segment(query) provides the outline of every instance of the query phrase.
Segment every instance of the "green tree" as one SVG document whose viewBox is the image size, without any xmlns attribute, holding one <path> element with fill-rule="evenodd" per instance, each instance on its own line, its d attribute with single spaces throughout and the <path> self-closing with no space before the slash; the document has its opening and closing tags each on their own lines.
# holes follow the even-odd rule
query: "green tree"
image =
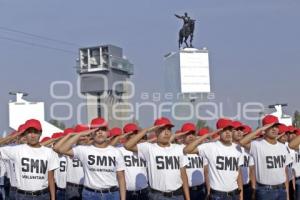
<svg viewBox="0 0 300 200">
<path fill-rule="evenodd" d="M 293 120 L 293 124 L 295 127 L 300 128 L 300 112 L 296 110 L 294 114 Z"/>
</svg>

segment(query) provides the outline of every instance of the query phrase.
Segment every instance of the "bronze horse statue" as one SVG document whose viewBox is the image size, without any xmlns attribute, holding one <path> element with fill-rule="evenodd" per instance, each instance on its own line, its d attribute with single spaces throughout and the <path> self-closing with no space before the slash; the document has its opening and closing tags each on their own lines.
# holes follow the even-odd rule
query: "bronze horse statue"
<svg viewBox="0 0 300 200">
<path fill-rule="evenodd" d="M 189 19 L 187 24 L 186 24 L 180 29 L 179 34 L 179 47 L 180 49 L 183 43 L 184 42 L 186 46 L 186 48 L 189 47 L 193 47 L 192 43 L 193 39 L 193 35 L 195 27 L 195 20 L 191 19 Z M 188 38 L 190 38 L 190 42 L 189 42 L 190 44 L 187 43 Z"/>
</svg>

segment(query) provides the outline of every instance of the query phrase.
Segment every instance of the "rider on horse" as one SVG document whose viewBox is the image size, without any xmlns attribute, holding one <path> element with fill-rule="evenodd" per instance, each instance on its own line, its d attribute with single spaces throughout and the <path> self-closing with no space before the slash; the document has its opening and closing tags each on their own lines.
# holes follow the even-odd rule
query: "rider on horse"
<svg viewBox="0 0 300 200">
<path fill-rule="evenodd" d="M 189 24 L 190 18 L 186 12 L 185 11 L 184 16 L 181 16 L 176 14 L 174 15 L 178 18 L 183 19 L 184 24 L 183 25 L 182 29 L 186 31 L 185 32 L 184 34 L 186 35 L 189 28 Z"/>
<path fill-rule="evenodd" d="M 183 42 L 186 44 L 186 47 L 192 47 L 193 34 L 195 25 L 195 20 L 191 19 L 185 11 L 184 16 L 182 16 L 175 14 L 176 17 L 180 19 L 183 19 L 183 26 L 180 31 L 179 34 L 179 47 L 180 49 Z M 190 45 L 187 44 L 187 40 L 190 36 Z"/>
</svg>

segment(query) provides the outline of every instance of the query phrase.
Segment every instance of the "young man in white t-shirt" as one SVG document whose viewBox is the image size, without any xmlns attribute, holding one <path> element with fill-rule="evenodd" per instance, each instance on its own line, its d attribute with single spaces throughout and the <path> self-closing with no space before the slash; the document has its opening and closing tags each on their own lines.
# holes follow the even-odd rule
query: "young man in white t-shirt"
<svg viewBox="0 0 300 200">
<path fill-rule="evenodd" d="M 81 200 L 82 198 L 82 194 L 84 178 L 83 166 L 80 160 L 76 158 L 71 158 L 68 156 L 66 156 L 66 199 L 70 200 Z M 58 148 L 59 148 L 68 140 L 75 135 L 85 131 L 89 131 L 89 126 L 84 124 L 78 124 L 73 128 L 67 128 L 63 131 L 65 136 L 58 141 L 53 147 L 56 152 Z M 88 137 L 86 136 L 81 136 L 78 141 L 76 145 L 85 145 L 88 141 Z"/>
<path fill-rule="evenodd" d="M 191 200 L 205 199 L 207 195 L 205 181 L 204 167 L 208 165 L 206 158 L 203 158 L 203 157 L 196 154 L 188 154 L 186 155 L 189 161 L 188 165 L 186 167 L 187 175 L 189 183 L 189 187 L 190 197 Z M 196 128 L 194 124 L 192 123 L 186 123 L 182 125 L 180 132 L 185 134 L 182 136 L 183 146 L 188 145 L 196 139 Z"/>
<path fill-rule="evenodd" d="M 205 137 L 203 136 L 199 138 L 184 148 L 184 153 L 196 153 L 208 160 L 209 181 L 210 187 L 209 196 L 211 200 L 217 200 L 222 199 L 235 200 L 243 198 L 243 187 L 241 171 L 240 167 L 243 163 L 243 155 L 241 150 L 237 145 L 232 143 L 232 131 L 234 127 L 231 120 L 222 118 L 217 121 L 217 128 L 220 136 L 220 140 L 218 141 L 201 144 Z M 207 134 L 206 137 L 210 136 L 210 134 Z"/>
<path fill-rule="evenodd" d="M 294 130 L 297 130 L 292 126 L 287 126 L 283 124 L 282 124 L 278 126 L 279 130 L 279 135 L 277 139 L 278 141 L 279 142 L 285 145 L 291 157 L 293 162 L 288 165 L 288 173 L 289 187 L 288 192 L 289 190 L 289 200 L 294 200 L 295 198 L 295 178 L 293 170 L 293 165 L 295 158 L 295 150 L 290 148 L 289 149 L 288 143 L 289 145 L 289 137 L 290 133 L 294 132 Z"/>
<path fill-rule="evenodd" d="M 294 148 L 294 158 L 293 167 L 293 171 L 295 178 L 295 199 L 300 199 L 300 149 L 298 144 L 298 148 Z M 289 142 L 293 141 L 295 138 L 296 137 L 300 135 L 300 129 L 298 129 L 294 131 L 289 133 Z"/>
<path fill-rule="evenodd" d="M 75 158 L 71 158 L 68 156 L 66 156 L 67 161 L 66 168 L 67 166 L 66 173 L 66 198 L 68 199 L 77 200 L 81 200 L 82 198 L 82 194 L 84 178 L 84 174 L 82 164 L 80 160 Z M 73 128 L 68 128 L 64 130 L 64 134 L 65 136 L 59 141 L 53 147 L 56 152 L 58 148 L 59 148 L 74 135 L 78 134 L 81 132 L 88 131 L 89 129 L 90 128 L 86 125 L 82 124 L 78 124 Z M 80 137 L 76 145 L 83 145 L 87 142 L 87 138 L 85 135 L 84 137 Z"/>
<path fill-rule="evenodd" d="M 138 154 L 134 152 L 126 150 L 123 146 L 118 148 L 121 151 L 124 158 L 125 166 L 126 166 L 125 170 L 126 188 L 126 199 L 129 200 L 148 200 L 149 198 L 148 178 L 146 161 L 138 156 Z M 123 131 L 124 135 L 126 135 L 125 139 L 126 141 L 133 137 L 138 133 L 139 129 L 137 125 L 133 123 L 128 123 L 123 127 Z M 141 142 L 144 142 L 148 139 L 145 137 Z"/>
<path fill-rule="evenodd" d="M 251 185 L 256 184 L 251 182 L 255 181 L 253 179 L 254 173 L 253 175 L 254 169 L 254 161 L 251 155 L 242 147 L 240 147 L 243 154 L 243 166 L 242 164 L 241 169 L 243 180 L 243 199 L 246 200 L 251 200 L 253 195 L 252 196 L 253 191 L 251 187 Z M 238 146 L 241 139 L 242 139 L 244 135 L 250 133 L 248 132 L 252 130 L 246 130 L 246 126 L 244 126 L 241 122 L 237 121 L 233 121 L 232 123 L 234 127 L 233 132 L 232 138 L 234 143 Z"/>
<path fill-rule="evenodd" d="M 91 125 L 92 130 L 83 132 L 73 136 L 60 147 L 56 150 L 63 154 L 79 159 L 83 165 L 84 173 L 84 188 L 82 192 L 82 198 L 85 200 L 93 199 L 98 200 L 126 200 L 126 189 L 124 172 L 125 166 L 121 152 L 116 148 L 109 145 L 108 136 L 108 129 L 106 121 L 102 118 L 97 118 L 92 120 Z M 80 145 L 73 147 L 79 140 L 81 136 L 91 135 L 94 142 L 92 145 Z"/>
<path fill-rule="evenodd" d="M 185 167 L 188 163 L 187 158 L 183 154 L 181 145 L 173 144 L 170 143 L 170 139 L 172 134 L 171 129 L 173 126 L 169 119 L 163 117 L 156 120 L 153 127 L 144 129 L 137 134 L 125 143 L 124 147 L 130 151 L 137 152 L 139 157 L 146 160 L 148 169 L 148 176 L 150 188 L 149 196 L 151 200 L 184 200 L 182 199 L 190 200 L 188 181 Z M 157 137 L 157 142 L 155 143 L 143 142 L 145 143 L 139 143 L 140 140 L 145 137 L 146 133 L 154 131 Z"/>
<path fill-rule="evenodd" d="M 24 134 L 27 140 L 27 144 L 23 144 L 14 146 L 9 146 L 0 148 L 1 159 L 9 159 L 14 163 L 15 167 L 15 171 L 17 183 L 16 199 L 25 199 L 23 200 L 35 199 L 39 200 L 46 199 L 55 199 L 55 191 L 54 170 L 59 167 L 58 155 L 51 149 L 40 145 L 39 140 L 42 132 L 42 128 L 40 122 L 34 119 L 25 121 L 25 125 Z"/>
<path fill-rule="evenodd" d="M 5 173 L 4 181 L 5 195 L 6 195 L 5 198 L 6 199 L 14 200 L 15 198 L 17 187 L 17 183 L 15 173 L 15 168 L 14 164 L 12 160 L 2 160 L 4 161 Z M 20 144 L 26 144 L 26 138 L 23 133 L 24 133 L 26 126 L 25 128 L 25 124 L 21 124 L 18 128 L 17 132 L 13 133 L 15 134 L 8 135 L 7 137 L 0 139 L 5 143 L 10 143 L 6 145 L 8 146 L 14 146 Z"/>
<path fill-rule="evenodd" d="M 67 159 L 65 155 L 61 155 L 60 153 L 59 158 L 59 167 L 55 172 L 54 174 L 56 186 L 56 194 L 57 200 L 66 200 L 66 175 L 67 163 Z M 49 139 L 49 141 L 52 140 L 48 145 L 46 141 L 44 144 L 45 145 L 51 147 L 55 145 L 61 138 L 65 136 L 64 133 L 60 132 L 58 133 L 56 133 L 52 134 L 51 139 Z"/>
<path fill-rule="evenodd" d="M 256 182 L 257 182 L 255 190 L 256 190 L 256 199 L 277 200 L 283 200 L 289 198 L 288 187 L 288 179 L 287 175 L 288 171 L 288 166 L 292 161 L 291 157 L 287 150 L 286 146 L 277 141 L 278 133 L 279 132 L 278 125 L 280 125 L 278 118 L 272 115 L 266 115 L 262 120 L 263 127 L 260 128 L 244 137 L 239 143 L 247 149 L 250 149 L 250 153 L 254 160 L 255 168 Z M 252 141 L 250 140 L 254 139 L 259 132 L 263 133 L 263 138 Z"/>
</svg>

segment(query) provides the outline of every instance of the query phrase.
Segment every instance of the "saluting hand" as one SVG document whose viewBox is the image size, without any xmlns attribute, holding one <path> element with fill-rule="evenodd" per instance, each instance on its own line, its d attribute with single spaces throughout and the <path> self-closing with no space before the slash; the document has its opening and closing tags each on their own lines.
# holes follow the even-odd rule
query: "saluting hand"
<svg viewBox="0 0 300 200">
<path fill-rule="evenodd" d="M 272 124 L 268 124 L 259 128 L 257 131 L 262 132 L 260 133 L 265 134 L 265 130 L 266 130 L 274 125 L 276 123 L 270 123 Z"/>
<path fill-rule="evenodd" d="M 78 134 L 81 136 L 87 136 L 96 131 L 98 129 L 94 128 L 96 129 L 92 129 L 84 131 L 77 133 Z"/>
<path fill-rule="evenodd" d="M 147 128 L 147 132 L 153 132 L 159 129 L 160 128 L 164 127 L 166 125 L 159 125 L 157 126 L 153 126 L 149 128 Z"/>
</svg>

